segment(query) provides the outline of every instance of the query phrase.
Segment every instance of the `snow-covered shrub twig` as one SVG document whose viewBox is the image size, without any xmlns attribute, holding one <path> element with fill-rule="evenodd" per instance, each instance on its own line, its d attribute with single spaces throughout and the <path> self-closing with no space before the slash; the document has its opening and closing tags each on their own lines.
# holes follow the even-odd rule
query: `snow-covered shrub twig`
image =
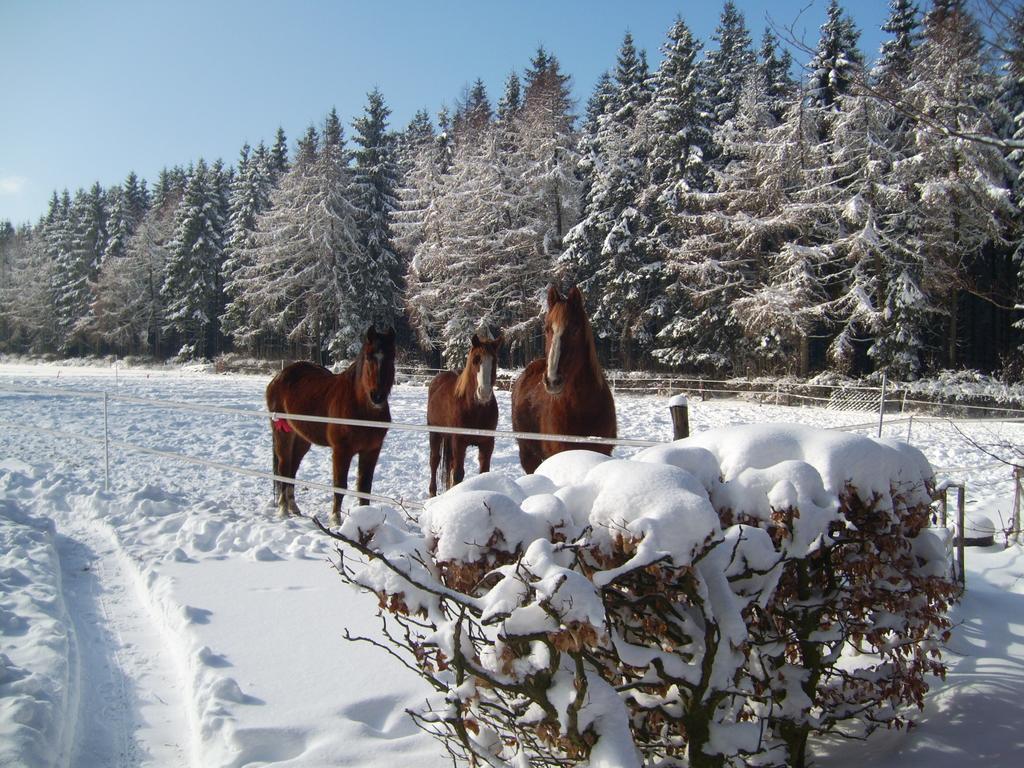
<svg viewBox="0 0 1024 768">
<path fill-rule="evenodd" d="M 532 475 L 514 481 L 494 473 L 473 478 L 430 503 L 416 523 L 386 507 L 355 507 L 339 529 L 324 531 L 343 543 L 336 568 L 345 580 L 378 594 L 383 638 L 349 638 L 375 643 L 426 679 L 438 694 L 412 716 L 443 742 L 455 761 L 484 766 L 803 765 L 810 735 L 823 732 L 860 736 L 881 725 L 903 727 L 908 705 L 923 706 L 927 675 L 945 673 L 938 649 L 949 627 L 946 611 L 953 594 L 945 536 L 929 529 L 931 471 L 921 453 L 906 446 L 832 432 L 778 426 L 728 428 L 645 451 L 627 462 L 579 450 L 557 454 Z"/>
</svg>

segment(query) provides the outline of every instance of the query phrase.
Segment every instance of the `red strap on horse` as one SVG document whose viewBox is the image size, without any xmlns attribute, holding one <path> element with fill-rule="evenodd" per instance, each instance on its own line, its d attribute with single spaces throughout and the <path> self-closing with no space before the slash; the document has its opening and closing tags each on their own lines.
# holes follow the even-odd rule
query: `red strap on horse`
<svg viewBox="0 0 1024 768">
<path fill-rule="evenodd" d="M 273 419 L 272 422 L 273 429 L 287 433 L 293 431 L 289 424 L 287 420 L 283 419 Z"/>
</svg>

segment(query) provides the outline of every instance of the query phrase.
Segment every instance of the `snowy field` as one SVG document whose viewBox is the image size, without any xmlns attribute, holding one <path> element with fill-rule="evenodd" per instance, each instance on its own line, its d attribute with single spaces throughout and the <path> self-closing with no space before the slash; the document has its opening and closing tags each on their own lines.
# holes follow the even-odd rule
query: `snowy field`
<svg viewBox="0 0 1024 768">
<path fill-rule="evenodd" d="M 376 648 L 344 640 L 344 633 L 374 636 L 376 600 L 344 586 L 327 561 L 334 548 L 307 520 L 280 521 L 273 513 L 269 481 L 115 450 L 110 456 L 111 489 L 104 492 L 103 447 L 31 432 L 31 426 L 101 437 L 104 426 L 101 399 L 0 391 L 0 624 L 0 766 L 203 766 L 450 765 L 438 744 L 417 730 L 403 711 L 426 695 L 425 684 Z M 869 743 L 822 744 L 819 766 L 906 766 L 1017 765 L 1024 748 L 1024 563 L 1020 547 L 968 550 L 968 589 L 947 654 L 952 670 L 945 682 L 936 681 L 917 729 L 876 734 Z M 114 402 L 109 406 L 110 438 L 266 472 L 270 466 L 270 434 L 264 418 L 208 414 Z M 219 376 L 196 372 L 122 371 L 116 382 L 110 369 L 0 364 L 0 386 L 35 385 L 260 410 L 267 377 Z M 968 510 L 998 520 L 1007 516 L 1013 491 L 1010 472 L 945 422 L 914 422 L 911 437 L 942 477 L 968 482 Z M 693 432 L 731 424 L 793 422 L 822 427 L 873 424 L 876 415 L 716 400 L 690 403 Z M 393 431 L 385 441 L 373 492 L 416 501 L 426 496 L 427 436 Z M 617 400 L 620 437 L 670 440 L 672 427 L 664 398 L 620 395 Z M 390 397 L 395 422 L 424 423 L 426 389 L 397 386 Z M 981 445 L 1024 444 L 1024 425 L 972 424 L 959 427 Z M 329 482 L 329 451 L 313 449 L 303 464 L 299 478 Z M 515 443 L 498 441 L 492 469 L 514 477 L 520 474 Z M 327 514 L 328 495 L 300 489 L 296 498 L 305 511 Z M 509 428 L 508 393 L 501 393 L 499 430 Z M 888 427 L 886 437 L 906 438 L 908 426 Z M 472 450 L 466 475 L 474 475 Z"/>
</svg>

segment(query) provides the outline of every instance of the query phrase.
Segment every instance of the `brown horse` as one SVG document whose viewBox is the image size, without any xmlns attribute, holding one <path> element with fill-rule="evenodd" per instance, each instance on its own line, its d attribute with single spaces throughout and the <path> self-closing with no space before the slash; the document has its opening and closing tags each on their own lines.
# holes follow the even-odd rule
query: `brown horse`
<svg viewBox="0 0 1024 768">
<path fill-rule="evenodd" d="M 607 437 L 617 437 L 614 400 L 597 357 L 593 332 L 584 308 L 582 295 L 575 285 L 564 298 L 552 284 L 548 291 L 548 309 L 545 319 L 545 357 L 531 362 L 516 381 L 512 391 L 512 422 L 514 430 L 552 434 Z M 544 459 L 556 453 L 577 448 L 586 448 L 610 455 L 612 445 L 591 445 L 519 439 L 520 462 L 527 473 L 532 473 Z"/>
<path fill-rule="evenodd" d="M 459 374 L 449 371 L 440 372 L 432 380 L 428 390 L 427 425 L 495 430 L 498 420 L 498 410 L 493 391 L 497 368 L 497 354 L 503 339 L 482 340 L 474 333 L 465 366 Z M 464 464 L 467 447 L 471 445 L 478 446 L 479 473 L 488 472 L 494 445 L 494 437 L 440 434 L 431 432 L 429 436 L 430 446 L 430 496 L 436 496 L 438 464 L 444 459 L 444 476 L 442 484 L 445 489 L 461 482 L 464 477 Z"/>
<path fill-rule="evenodd" d="M 322 366 L 307 362 L 292 363 L 273 378 L 266 390 L 267 409 L 275 413 L 391 422 L 388 399 L 394 379 L 395 338 L 394 329 L 380 335 L 371 326 L 358 358 L 345 370 L 337 375 Z M 331 447 L 333 452 L 333 486 L 346 489 L 351 459 L 358 453 L 357 490 L 364 493 L 370 493 L 375 467 L 387 429 L 383 428 L 349 426 L 288 419 L 272 420 L 274 475 L 295 478 L 300 463 L 312 444 Z M 294 485 L 275 480 L 275 497 L 282 516 L 301 514 L 295 502 Z M 339 524 L 343 495 L 335 493 L 330 521 L 334 525 Z"/>
</svg>

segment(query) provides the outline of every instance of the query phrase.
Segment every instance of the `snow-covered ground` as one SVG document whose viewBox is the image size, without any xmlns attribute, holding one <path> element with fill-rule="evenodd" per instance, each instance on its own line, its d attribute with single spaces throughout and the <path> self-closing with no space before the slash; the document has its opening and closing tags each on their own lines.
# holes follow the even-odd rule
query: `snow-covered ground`
<svg viewBox="0 0 1024 768">
<path fill-rule="evenodd" d="M 327 561 L 334 548 L 305 520 L 280 521 L 273 513 L 269 481 L 122 451 L 110 454 L 111 489 L 104 491 L 102 446 L 31 432 L 32 426 L 99 437 L 104 427 L 101 399 L 0 391 L 0 650 L 0 766 L 192 766 L 449 765 L 438 744 L 415 728 L 403 711 L 428 693 L 421 680 L 375 647 L 344 640 L 344 634 L 375 636 L 376 599 L 345 587 Z M 1024 751 L 1024 704 L 1018 694 L 1024 684 L 1024 561 L 1020 547 L 968 551 L 968 593 L 956 611 L 958 624 L 947 654 L 953 668 L 946 682 L 935 682 L 918 729 L 876 734 L 868 744 L 823 745 L 819 764 L 896 766 L 1015 765 Z M 270 468 L 270 434 L 264 418 L 207 414 L 111 401 L 109 408 L 110 438 L 262 471 Z M 116 382 L 110 369 L 27 365 L 0 365 L 0 386 L 28 384 L 260 410 L 267 377 L 219 376 L 187 371 L 121 371 Z M 913 423 L 912 439 L 944 477 L 968 481 L 968 508 L 998 521 L 1007 516 L 1013 493 L 1011 473 L 947 422 Z M 694 433 L 729 424 L 792 422 L 824 427 L 874 423 L 875 415 L 715 400 L 689 403 Z M 406 499 L 422 499 L 427 487 L 427 436 L 393 431 L 387 436 L 373 491 Z M 618 396 L 619 435 L 659 440 L 672 436 L 666 399 Z M 962 423 L 958 428 L 988 448 L 1024 443 L 1024 425 Z M 423 423 L 426 389 L 398 386 L 390 398 L 394 421 Z M 307 456 L 299 477 L 328 482 L 330 454 L 321 448 Z M 498 441 L 492 469 L 517 477 L 519 469 L 514 442 Z M 307 512 L 328 512 L 325 493 L 300 490 L 296 498 Z M 509 427 L 508 394 L 498 392 L 502 429 Z M 905 438 L 908 424 L 887 428 L 887 437 Z"/>
</svg>

